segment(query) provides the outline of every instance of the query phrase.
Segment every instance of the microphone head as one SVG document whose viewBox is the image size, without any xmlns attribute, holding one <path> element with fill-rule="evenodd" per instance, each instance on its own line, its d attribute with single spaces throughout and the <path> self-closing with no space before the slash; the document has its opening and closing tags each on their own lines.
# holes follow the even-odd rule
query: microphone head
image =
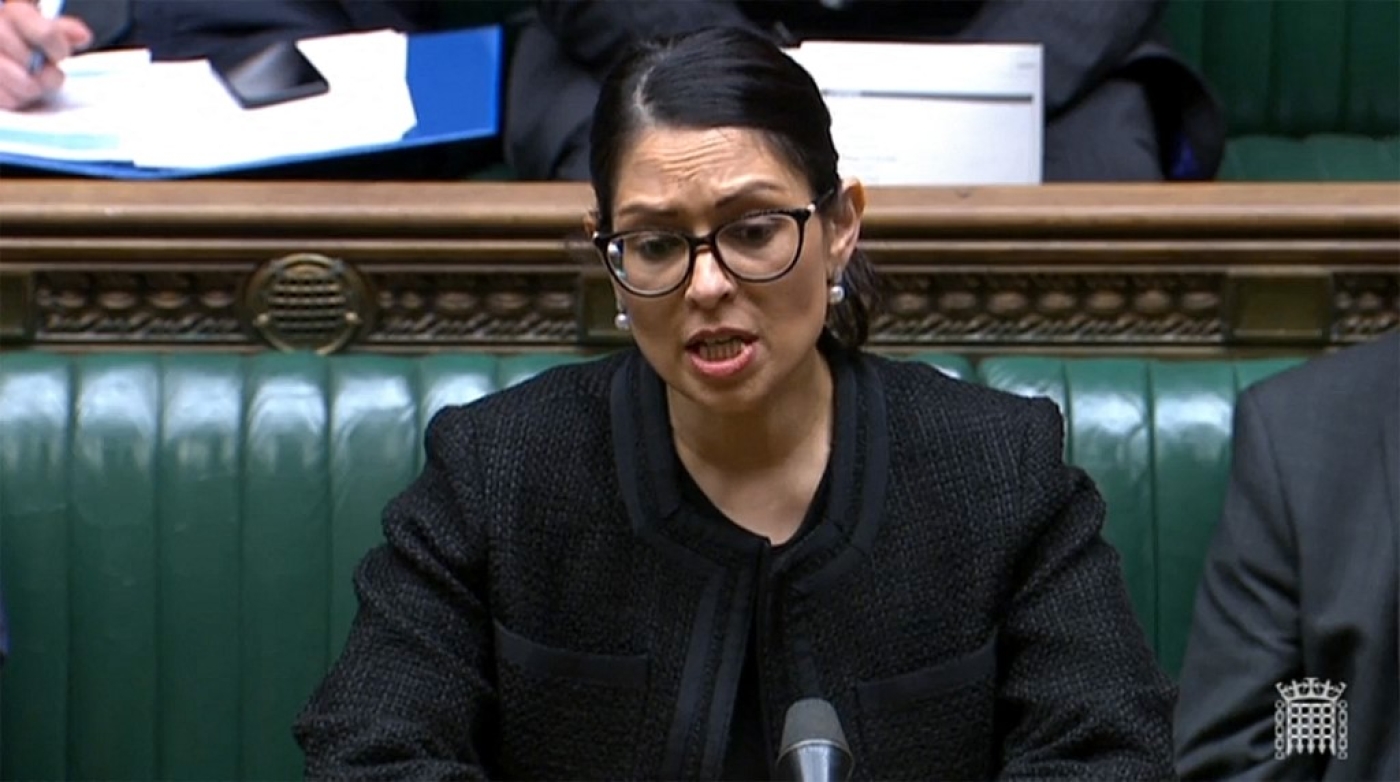
<svg viewBox="0 0 1400 782">
<path fill-rule="evenodd" d="M 797 701 L 787 710 L 779 755 L 775 764 L 775 780 L 782 782 L 842 782 L 850 778 L 854 763 L 835 709 L 829 702 L 819 698 L 811 698 Z"/>
<path fill-rule="evenodd" d="M 806 742 L 818 742 L 834 744 L 849 753 L 849 748 L 837 714 L 832 704 L 822 698 L 807 698 L 793 703 L 787 711 L 781 740 L 780 754 L 784 754 L 798 744 Z"/>
</svg>

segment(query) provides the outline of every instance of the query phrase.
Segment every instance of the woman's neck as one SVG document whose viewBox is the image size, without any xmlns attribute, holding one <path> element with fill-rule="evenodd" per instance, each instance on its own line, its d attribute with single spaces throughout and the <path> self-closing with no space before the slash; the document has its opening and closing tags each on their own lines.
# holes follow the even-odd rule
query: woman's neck
<svg viewBox="0 0 1400 782">
<path fill-rule="evenodd" d="M 668 389 L 668 406 L 676 445 L 686 462 L 694 459 L 718 469 L 760 472 L 782 466 L 795 454 L 808 452 L 814 443 L 828 444 L 832 427 L 833 409 L 833 381 L 824 356 L 814 353 L 773 395 L 761 409 L 725 415 L 704 408 Z"/>
</svg>

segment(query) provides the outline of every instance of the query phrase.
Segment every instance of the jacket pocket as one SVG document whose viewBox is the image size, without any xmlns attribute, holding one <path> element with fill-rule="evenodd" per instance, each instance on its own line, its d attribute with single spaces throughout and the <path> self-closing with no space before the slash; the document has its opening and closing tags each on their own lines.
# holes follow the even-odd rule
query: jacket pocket
<svg viewBox="0 0 1400 782">
<path fill-rule="evenodd" d="M 994 726 L 997 668 L 995 636 L 967 655 L 904 674 L 859 684 L 856 688 L 861 750 L 855 757 L 857 776 L 878 779 L 988 778 L 996 766 Z"/>
<path fill-rule="evenodd" d="M 637 731 L 647 692 L 649 661 L 647 655 L 601 655 L 548 646 L 516 634 L 497 622 L 495 626 L 499 723 L 500 772 L 508 778 L 539 779 L 629 778 L 636 775 Z"/>
</svg>

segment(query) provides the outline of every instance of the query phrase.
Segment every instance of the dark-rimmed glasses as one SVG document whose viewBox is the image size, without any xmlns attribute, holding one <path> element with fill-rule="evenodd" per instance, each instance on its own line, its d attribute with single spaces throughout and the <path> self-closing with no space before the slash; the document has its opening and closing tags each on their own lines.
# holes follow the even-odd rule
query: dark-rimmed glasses
<svg viewBox="0 0 1400 782">
<path fill-rule="evenodd" d="M 680 288 L 692 276 L 700 247 L 708 246 L 718 264 L 734 279 L 756 283 L 772 282 L 788 274 L 795 266 L 801 254 L 805 237 L 805 226 L 833 190 L 804 207 L 793 209 L 772 209 L 753 212 L 719 226 L 702 237 L 676 231 L 645 229 L 593 234 L 592 239 L 612 277 L 627 291 L 642 297 L 664 296 Z"/>
</svg>

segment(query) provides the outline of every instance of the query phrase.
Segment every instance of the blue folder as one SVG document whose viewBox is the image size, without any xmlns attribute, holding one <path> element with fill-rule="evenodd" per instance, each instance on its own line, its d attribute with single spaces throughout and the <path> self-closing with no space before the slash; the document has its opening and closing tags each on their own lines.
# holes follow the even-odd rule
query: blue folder
<svg viewBox="0 0 1400 782">
<path fill-rule="evenodd" d="M 489 138 L 499 135 L 500 96 L 502 77 L 502 29 L 499 25 L 466 29 L 410 35 L 407 50 L 406 78 L 418 123 L 399 140 L 388 144 L 355 147 L 311 154 L 284 156 L 230 166 L 189 169 L 140 168 L 128 162 L 67 161 L 0 152 L 0 165 L 12 165 L 32 169 L 94 177 L 139 180 L 190 178 L 273 168 L 317 161 L 434 146 Z"/>
</svg>

